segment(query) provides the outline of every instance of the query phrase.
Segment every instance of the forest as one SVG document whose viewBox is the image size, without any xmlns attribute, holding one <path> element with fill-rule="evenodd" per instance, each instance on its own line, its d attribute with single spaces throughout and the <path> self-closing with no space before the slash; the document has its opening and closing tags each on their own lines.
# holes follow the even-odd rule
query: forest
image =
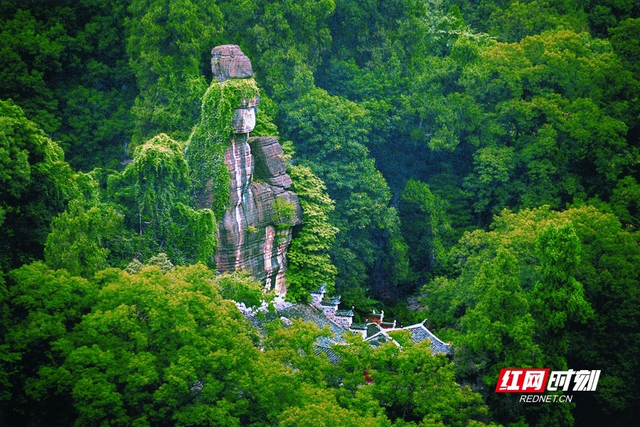
<svg viewBox="0 0 640 427">
<path fill-rule="evenodd" d="M 640 415 L 640 2 L 627 0 L 0 0 L 0 425 L 13 426 L 515 426 L 628 426 Z M 234 43 L 251 59 L 256 81 L 239 88 L 261 97 L 255 136 L 277 136 L 286 153 L 287 168 L 304 213 L 303 224 L 294 228 L 287 273 L 288 299 L 303 302 L 323 283 L 360 317 L 376 308 L 408 325 L 426 319 L 430 329 L 455 349 L 452 356 L 437 354 L 399 334 L 402 349 L 390 343 L 373 348 L 357 337 L 345 337 L 350 345 L 336 346 L 337 364 L 314 352 L 314 342 L 329 332 L 301 322 L 288 326 L 276 319 L 259 332 L 237 309 L 234 300 L 256 307 L 268 296 L 247 273 L 218 274 L 215 262 L 217 221 L 225 208 L 229 175 L 220 169 L 212 209 L 203 208 L 195 196 L 201 170 L 192 147 L 225 130 L 202 101 L 212 92 L 211 48 Z M 494 392 L 501 368 L 602 369 L 596 392 L 575 393 L 572 403 L 523 404 L 517 394 Z M 209 132 L 201 126 L 205 119 L 219 127 Z"/>
</svg>

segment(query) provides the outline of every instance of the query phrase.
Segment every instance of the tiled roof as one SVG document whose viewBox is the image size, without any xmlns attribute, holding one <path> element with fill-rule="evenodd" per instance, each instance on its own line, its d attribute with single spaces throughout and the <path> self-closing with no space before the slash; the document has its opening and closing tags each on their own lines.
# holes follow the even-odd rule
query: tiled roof
<svg viewBox="0 0 640 427">
<path fill-rule="evenodd" d="M 326 317 L 322 311 L 308 304 L 293 304 L 293 305 L 278 311 L 278 315 L 291 319 L 299 319 L 303 321 L 313 323 L 321 329 L 325 326 L 329 326 L 331 331 L 334 336 L 334 342 L 343 342 L 342 333 L 350 331 L 345 327 L 337 324 Z"/>
<path fill-rule="evenodd" d="M 317 308 L 307 304 L 295 304 L 278 311 L 278 314 L 289 319 L 297 319 L 315 324 L 320 329 L 328 325 L 333 335 L 327 337 L 323 336 L 317 339 L 314 348 L 315 355 L 325 354 L 331 363 L 336 364 L 339 362 L 339 357 L 331 347 L 335 344 L 346 344 L 345 340 L 342 338 L 342 334 L 349 331 L 349 329 L 334 322 L 327 318 L 322 311 Z"/>
<path fill-rule="evenodd" d="M 275 313 L 267 310 L 266 307 L 256 310 L 247 309 L 243 304 L 237 304 L 242 313 L 257 327 L 261 328 L 265 323 L 280 318 L 287 327 L 291 324 L 291 320 L 295 319 L 313 323 L 320 329 L 327 325 L 332 333 L 330 337 L 319 337 L 316 341 L 314 348 L 314 352 L 317 356 L 321 353 L 326 355 L 331 363 L 338 363 L 339 357 L 331 347 L 334 344 L 344 344 L 347 342 L 342 338 L 342 334 L 349 331 L 349 329 L 336 323 L 328 318 L 321 310 L 311 305 L 302 303 L 292 304 L 285 301 L 274 301 Z M 257 315 L 258 311 L 262 313 L 260 316 Z"/>
<path fill-rule="evenodd" d="M 339 309 L 341 310 L 337 310 L 335 315 L 337 316 L 348 317 L 352 317 L 354 316 L 354 312 L 352 310 L 348 309 L 349 310 L 343 309 Z"/>
<path fill-rule="evenodd" d="M 381 326 L 375 323 L 370 323 L 366 325 L 366 332 L 365 341 L 369 343 L 373 347 L 377 347 L 384 343 L 391 341 L 395 342 L 387 333 Z"/>
<path fill-rule="evenodd" d="M 383 333 L 380 333 L 376 335 L 365 340 L 373 347 L 378 347 L 382 344 L 389 342 L 396 342 L 387 335 Z"/>
<path fill-rule="evenodd" d="M 267 311 L 266 306 L 255 310 L 245 308 L 243 303 L 237 306 L 243 313 L 255 326 L 260 327 L 266 322 L 279 318 L 287 325 L 291 319 L 297 319 L 315 324 L 320 329 L 327 325 L 332 333 L 330 337 L 319 337 L 314 348 L 314 352 L 317 356 L 321 353 L 326 354 L 330 362 L 335 363 L 339 362 L 339 357 L 331 347 L 335 344 L 347 344 L 341 336 L 350 329 L 340 325 L 327 317 L 322 310 L 311 305 L 302 303 L 294 304 L 279 300 L 275 305 L 275 313 Z M 402 328 L 384 329 L 376 323 L 358 324 L 353 324 L 351 330 L 366 330 L 365 340 L 375 347 L 387 342 L 391 342 L 400 345 L 387 333 L 400 330 L 408 330 L 414 343 L 430 340 L 430 346 L 435 353 L 451 354 L 451 346 L 443 342 L 427 329 L 424 322 Z M 346 312 L 353 316 L 352 310 L 338 310 L 338 314 Z M 257 316 L 257 312 L 262 312 L 262 316 Z"/>
<path fill-rule="evenodd" d="M 341 296 L 336 296 L 338 297 L 326 297 L 321 301 L 321 305 L 326 306 L 334 306 L 340 304 L 341 300 Z"/>
<path fill-rule="evenodd" d="M 412 325 L 401 329 L 410 330 L 413 343 L 418 343 L 424 341 L 428 339 L 431 340 L 431 347 L 434 353 L 438 353 L 451 354 L 451 348 L 449 344 L 443 342 L 439 339 L 424 326 L 424 322 L 418 324 Z"/>
<path fill-rule="evenodd" d="M 319 288 L 319 289 L 315 291 L 311 291 L 311 293 L 313 293 L 324 294 L 326 291 L 326 284 L 322 284 Z"/>
<path fill-rule="evenodd" d="M 441 341 L 425 327 L 424 322 L 403 328 L 385 329 L 375 323 L 368 323 L 366 326 L 366 332 L 365 341 L 369 342 L 372 346 L 378 346 L 383 343 L 391 341 L 399 345 L 388 333 L 391 332 L 401 330 L 408 330 L 411 334 L 412 342 L 417 343 L 430 339 L 430 346 L 434 353 L 452 354 L 450 345 Z"/>
<path fill-rule="evenodd" d="M 367 330 L 366 337 L 364 338 L 369 338 L 377 334 L 382 331 L 382 329 L 378 324 L 374 323 L 368 323 L 366 326 L 366 332 Z"/>
<path fill-rule="evenodd" d="M 337 365 L 340 360 L 340 356 L 330 347 L 325 347 L 321 345 L 318 345 L 314 346 L 314 353 L 318 356 L 320 356 L 320 354 L 325 354 L 330 362 L 335 365 L 336 363 Z"/>
</svg>

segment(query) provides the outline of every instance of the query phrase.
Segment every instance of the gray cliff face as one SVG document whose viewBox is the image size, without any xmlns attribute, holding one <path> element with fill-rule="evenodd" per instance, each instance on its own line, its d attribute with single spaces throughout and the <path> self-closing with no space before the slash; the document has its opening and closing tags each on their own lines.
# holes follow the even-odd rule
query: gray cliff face
<svg viewBox="0 0 640 427">
<path fill-rule="evenodd" d="M 231 206 L 225 213 L 219 224 L 217 266 L 221 273 L 244 269 L 250 272 L 252 276 L 263 283 L 266 290 L 274 289 L 278 295 L 283 295 L 287 292 L 284 277 L 286 269 L 286 253 L 291 241 L 292 226 L 300 224 L 302 216 L 301 208 L 296 194 L 290 191 L 291 179 L 286 173 L 282 149 L 276 138 L 270 137 L 247 138 L 247 134 L 236 134 L 231 146 L 226 151 L 225 160 L 231 175 L 230 192 Z M 282 205 L 288 206 L 290 210 L 283 214 Z"/>
</svg>

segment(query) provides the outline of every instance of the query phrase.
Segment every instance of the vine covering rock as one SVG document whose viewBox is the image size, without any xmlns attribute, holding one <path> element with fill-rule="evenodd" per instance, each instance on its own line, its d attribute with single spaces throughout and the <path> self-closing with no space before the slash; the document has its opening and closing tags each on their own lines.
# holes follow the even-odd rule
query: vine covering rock
<svg viewBox="0 0 640 427">
<path fill-rule="evenodd" d="M 234 135 L 232 120 L 236 109 L 241 107 L 242 101 L 254 99 L 259 96 L 259 90 L 254 79 L 249 79 L 233 79 L 220 82 L 214 80 L 203 97 L 201 117 L 200 121 L 194 128 L 188 142 L 187 149 L 187 158 L 191 167 L 192 189 L 194 197 L 202 207 L 210 204 L 216 218 L 220 219 L 229 205 L 229 173 L 224 160 L 225 149 L 230 145 Z"/>
</svg>

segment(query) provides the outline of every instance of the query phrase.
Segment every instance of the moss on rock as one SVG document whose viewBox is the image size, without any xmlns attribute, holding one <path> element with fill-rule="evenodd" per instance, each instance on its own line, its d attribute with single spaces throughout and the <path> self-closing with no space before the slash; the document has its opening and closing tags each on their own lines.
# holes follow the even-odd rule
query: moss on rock
<svg viewBox="0 0 640 427">
<path fill-rule="evenodd" d="M 225 151 L 234 137 L 232 122 L 235 110 L 240 108 L 243 100 L 250 100 L 259 96 L 259 90 L 254 79 L 234 79 L 223 82 L 213 81 L 203 98 L 200 122 L 194 127 L 187 145 L 187 159 L 191 169 L 192 189 L 194 198 L 201 207 L 210 207 L 217 218 L 221 218 L 230 203 L 229 191 L 230 175 L 224 160 Z"/>
</svg>

